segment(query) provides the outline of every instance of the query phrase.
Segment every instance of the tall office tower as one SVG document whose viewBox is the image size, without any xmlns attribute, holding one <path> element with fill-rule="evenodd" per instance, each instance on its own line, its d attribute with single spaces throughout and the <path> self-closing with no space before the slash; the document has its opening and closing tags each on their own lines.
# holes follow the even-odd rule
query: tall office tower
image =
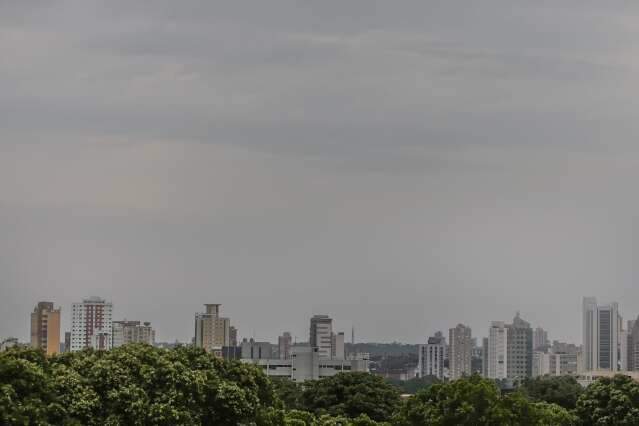
<svg viewBox="0 0 639 426">
<path fill-rule="evenodd" d="M 444 362 L 446 347 L 446 342 L 441 332 L 437 332 L 434 337 L 429 337 L 427 345 L 419 345 L 418 362 L 418 369 L 417 373 L 419 377 L 424 377 L 433 376 L 441 380 L 444 378 Z"/>
<path fill-rule="evenodd" d="M 488 344 L 487 377 L 493 379 L 503 379 L 507 377 L 508 366 L 507 339 L 509 330 L 503 321 L 493 321 L 489 330 Z"/>
<path fill-rule="evenodd" d="M 327 315 L 314 315 L 310 321 L 310 337 L 309 342 L 311 347 L 318 348 L 318 354 L 321 359 L 330 359 L 332 355 L 332 319 Z"/>
<path fill-rule="evenodd" d="M 341 359 L 345 359 L 344 346 L 344 333 L 342 332 L 336 333 L 338 334 L 332 333 L 332 351 L 331 358 L 337 360 Z"/>
<path fill-rule="evenodd" d="M 629 360 L 628 355 L 629 348 L 628 346 L 629 332 L 623 329 L 623 322 L 620 316 L 619 318 L 618 333 L 618 370 L 623 371 L 628 371 Z"/>
<path fill-rule="evenodd" d="M 71 332 L 67 332 L 69 331 L 65 332 L 65 338 L 64 343 L 65 349 L 65 353 L 71 351 Z"/>
<path fill-rule="evenodd" d="M 596 299 L 591 297 L 585 297 L 583 300 L 583 341 L 584 367 L 586 371 L 601 370 L 617 371 L 619 367 L 619 330 L 620 318 L 618 310 L 618 304 L 614 302 L 607 305 L 597 305 Z"/>
<path fill-rule="evenodd" d="M 99 350 L 107 350 L 111 348 L 112 340 L 112 314 L 113 306 L 111 302 L 107 302 L 103 299 L 98 297 L 91 297 L 80 303 L 73 303 L 72 310 L 71 345 L 71 351 L 78 351 L 87 348 L 91 348 Z"/>
<path fill-rule="evenodd" d="M 237 347 L 238 343 L 237 334 L 237 328 L 233 326 L 229 326 L 229 346 L 233 347 Z"/>
<path fill-rule="evenodd" d="M 460 324 L 459 324 L 454 328 L 449 329 L 449 340 L 450 350 L 448 356 L 449 362 L 450 378 L 454 380 L 462 377 L 462 376 L 471 374 L 471 370 L 472 348 L 473 344 L 470 327 Z"/>
<path fill-rule="evenodd" d="M 54 309 L 54 302 L 39 302 L 31 314 L 31 346 L 35 348 L 41 349 L 48 355 L 58 353 L 60 349 L 60 309 Z"/>
<path fill-rule="evenodd" d="M 280 336 L 278 338 L 278 353 L 279 359 L 290 359 L 290 352 L 292 344 L 292 337 L 290 332 L 285 332 Z"/>
<path fill-rule="evenodd" d="M 488 351 L 489 345 L 489 338 L 484 337 L 483 339 L 482 337 L 482 376 L 486 378 L 488 377 L 488 359 L 489 349 Z"/>
<path fill-rule="evenodd" d="M 512 324 L 507 325 L 508 330 L 507 339 L 507 377 L 513 379 L 521 379 L 532 376 L 533 339 L 532 330 L 529 323 L 523 320 L 517 312 Z"/>
<path fill-rule="evenodd" d="M 549 348 L 550 344 L 547 331 L 540 327 L 536 327 L 533 332 L 533 351 L 540 351 L 545 352 Z"/>
<path fill-rule="evenodd" d="M 151 345 L 155 345 L 155 330 L 151 327 L 150 322 L 145 322 L 142 324 L 138 321 L 113 321 L 112 343 L 112 347 L 117 347 L 132 343 L 143 343 Z"/>
<path fill-rule="evenodd" d="M 208 352 L 221 352 L 222 347 L 226 346 L 230 346 L 230 319 L 220 317 L 220 308 L 221 304 L 205 304 L 206 313 L 195 313 L 195 331 L 194 346 L 203 348 Z"/>
<path fill-rule="evenodd" d="M 628 370 L 633 371 L 639 371 L 639 321 L 639 316 L 636 321 L 629 321 L 628 324 Z"/>
</svg>

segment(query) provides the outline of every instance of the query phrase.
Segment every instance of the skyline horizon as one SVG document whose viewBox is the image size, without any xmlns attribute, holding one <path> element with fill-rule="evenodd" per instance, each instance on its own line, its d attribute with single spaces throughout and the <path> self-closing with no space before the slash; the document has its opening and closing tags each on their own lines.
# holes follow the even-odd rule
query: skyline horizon
<svg viewBox="0 0 639 426">
<path fill-rule="evenodd" d="M 437 332 L 447 333 L 450 328 L 454 328 L 458 323 L 470 327 L 473 337 L 479 341 L 482 337 L 487 337 L 489 333 L 475 334 L 476 327 L 469 323 L 459 321 L 454 324 L 438 329 L 434 328 L 424 336 L 422 340 L 407 340 L 388 338 L 364 338 L 368 340 L 358 341 L 356 338 L 356 343 L 399 343 L 412 345 L 417 344 L 422 344 Z M 308 340 L 308 329 L 305 334 L 293 332 L 294 327 L 290 327 L 279 330 L 274 336 L 272 330 L 266 333 L 269 337 L 256 336 L 251 333 L 244 334 L 231 315 L 226 315 L 225 304 L 214 302 L 214 304 L 222 306 L 222 317 L 230 319 L 232 325 L 238 329 L 238 342 L 243 338 L 253 338 L 258 341 L 276 342 L 279 335 L 284 332 L 290 332 L 294 341 L 304 342 Z M 103 299 L 108 303 L 113 303 L 114 315 L 114 321 L 135 321 L 150 322 L 156 332 L 156 336 L 164 336 L 161 329 L 153 319 L 117 314 L 117 308 L 118 304 L 114 301 L 99 295 L 92 295 L 69 303 L 77 303 L 82 300 L 87 300 L 95 297 Z M 533 330 L 538 327 L 546 331 L 550 342 L 557 341 L 582 345 L 581 338 L 576 339 L 558 338 L 550 327 L 533 322 L 527 315 L 521 315 L 521 310 L 516 310 L 512 317 L 519 316 L 528 322 Z M 62 338 L 65 332 L 71 330 L 71 315 L 65 315 L 65 310 L 63 305 L 54 300 L 43 300 L 36 301 L 34 306 L 42 302 L 53 302 L 55 307 L 61 310 L 61 325 L 60 334 Z M 334 324 L 342 324 L 351 323 L 350 327 L 335 327 L 333 330 L 346 333 L 351 330 L 355 323 L 343 318 L 337 318 L 329 312 L 314 312 L 307 316 L 307 320 L 316 315 L 327 315 L 333 320 Z M 634 316 L 625 316 L 622 308 L 622 304 L 613 300 L 603 300 L 603 304 L 598 296 L 582 296 L 582 304 L 584 299 L 594 297 L 602 305 L 613 303 L 618 303 L 620 307 L 620 313 L 623 319 L 624 330 L 628 320 L 634 320 L 639 318 L 639 312 Z M 171 343 L 177 341 L 188 344 L 193 337 L 185 334 L 181 336 L 156 338 L 156 342 Z M 4 334 L 0 333 L 0 340 L 13 337 L 17 338 L 22 342 L 29 341 L 29 333 L 27 332 L 21 336 Z M 500 321 L 508 323 L 513 319 L 490 319 L 483 327 L 488 330 L 492 321 Z M 202 312 L 197 310 L 192 313 L 191 324 L 196 314 Z M 581 334 L 582 325 L 580 321 L 579 334 Z M 213 302 L 200 303 L 204 306 Z M 28 329 L 30 323 L 22 327 Z M 581 308 L 577 317 L 581 316 Z M 298 331 L 304 329 L 297 326 Z M 355 325 L 356 337 L 358 329 Z M 344 342 L 350 344 L 350 339 Z M 33 311 L 29 310 L 27 316 Z M 63 326 L 68 323 L 68 327 Z"/>
</svg>

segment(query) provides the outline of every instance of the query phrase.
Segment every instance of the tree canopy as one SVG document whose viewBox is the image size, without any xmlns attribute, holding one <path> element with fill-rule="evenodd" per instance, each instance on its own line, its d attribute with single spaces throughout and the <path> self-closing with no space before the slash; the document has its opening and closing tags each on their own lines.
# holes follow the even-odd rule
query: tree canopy
<svg viewBox="0 0 639 426">
<path fill-rule="evenodd" d="M 450 382 L 435 382 L 404 401 L 400 400 L 399 389 L 378 376 L 365 373 L 345 373 L 301 384 L 268 378 L 260 368 L 235 361 L 225 361 L 199 349 L 183 347 L 167 350 L 144 345 L 129 345 L 106 352 L 89 350 L 48 357 L 38 350 L 16 347 L 0 353 L 0 425 L 141 425 L 300 426 L 449 426 L 465 425 L 480 426 L 639 425 L 639 383 L 621 375 L 596 381 L 583 392 L 574 378 L 540 378 L 526 381 L 513 393 L 503 393 L 496 382 L 475 375 Z"/>
<path fill-rule="evenodd" d="M 533 400 L 554 403 L 567 409 L 574 409 L 579 397 L 583 392 L 583 388 L 573 376 L 541 376 L 531 379 L 525 379 L 519 389 Z"/>
<path fill-rule="evenodd" d="M 503 396 L 494 382 L 474 375 L 470 377 L 446 383 L 437 383 L 421 391 L 407 401 L 395 419 L 396 424 L 406 426 L 432 425 L 437 426 L 476 425 L 568 425 L 575 423 L 575 418 L 566 410 L 554 404 L 540 403 L 533 403 L 522 394 L 516 393 Z"/>
<path fill-rule="evenodd" d="M 578 399 L 575 411 L 584 426 L 595 425 L 639 425 L 639 384 L 628 376 L 617 375 L 612 378 L 602 378 L 591 384 Z"/>
<path fill-rule="evenodd" d="M 325 378 L 305 384 L 302 396 L 304 407 L 315 414 L 328 414 L 355 418 L 362 414 L 366 415 L 371 419 L 377 421 L 385 421 L 391 418 L 400 405 L 400 396 L 397 388 L 386 382 L 383 378 L 366 373 L 340 373 L 332 377 Z"/>
</svg>

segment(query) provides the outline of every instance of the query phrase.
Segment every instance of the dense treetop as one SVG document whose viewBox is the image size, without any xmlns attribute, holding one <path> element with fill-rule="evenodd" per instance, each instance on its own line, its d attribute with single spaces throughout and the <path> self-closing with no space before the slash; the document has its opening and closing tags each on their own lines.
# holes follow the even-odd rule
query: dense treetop
<svg viewBox="0 0 639 426">
<path fill-rule="evenodd" d="M 182 347 L 166 350 L 144 345 L 129 345 L 106 352 L 86 351 L 49 357 L 34 349 L 15 348 L 0 353 L 0 425 L 157 425 L 352 426 L 491 425 L 531 426 L 564 425 L 639 425 L 639 384 L 624 376 L 599 380 L 583 391 L 573 378 L 540 378 L 526 381 L 513 393 L 504 394 L 493 381 L 474 376 L 450 382 L 431 382 L 405 401 L 400 400 L 399 389 L 376 376 L 363 373 L 341 373 L 332 377 L 300 384 L 282 380 L 269 379 L 261 370 L 251 365 L 221 360 L 199 349 Z"/>
</svg>

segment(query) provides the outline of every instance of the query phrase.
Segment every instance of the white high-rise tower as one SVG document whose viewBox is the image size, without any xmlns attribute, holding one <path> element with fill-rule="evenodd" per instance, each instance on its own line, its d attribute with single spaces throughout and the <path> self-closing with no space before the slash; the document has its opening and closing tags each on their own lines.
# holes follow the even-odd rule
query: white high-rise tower
<svg viewBox="0 0 639 426">
<path fill-rule="evenodd" d="M 585 297 L 583 300 L 583 345 L 584 367 L 586 371 L 601 370 L 617 371 L 619 367 L 619 349 L 620 351 L 619 339 L 621 318 L 618 311 L 618 304 L 614 302 L 607 305 L 597 305 L 596 299 L 591 297 Z"/>
</svg>

